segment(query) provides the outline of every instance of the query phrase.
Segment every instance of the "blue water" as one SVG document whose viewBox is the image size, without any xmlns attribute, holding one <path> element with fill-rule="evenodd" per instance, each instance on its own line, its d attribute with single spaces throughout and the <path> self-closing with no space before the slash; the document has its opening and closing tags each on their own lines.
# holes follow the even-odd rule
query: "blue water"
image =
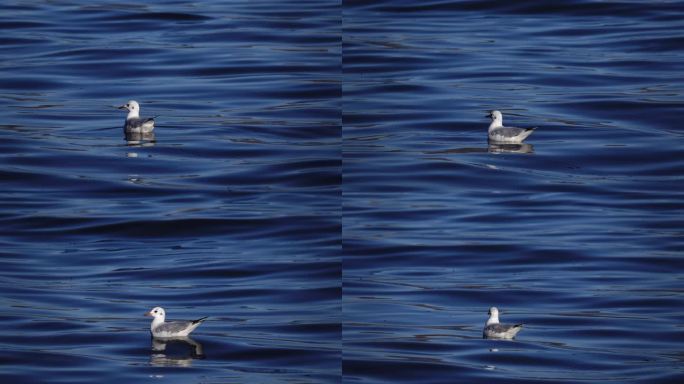
<svg viewBox="0 0 684 384">
<path fill-rule="evenodd" d="M 0 372 L 3 383 L 119 383 L 123 382 L 206 383 L 337 383 L 341 373 L 340 116 L 340 9 L 334 2 L 320 1 L 285 5 L 278 1 L 208 2 L 15 2 L 2 4 L 0 45 L 0 179 L 0 269 Z M 149 335 L 150 318 L 141 316 L 155 306 L 164 306 L 170 319 L 209 318 L 191 337 L 202 349 L 186 341 L 154 346 Z M 115 108 L 132 98 L 140 102 L 143 116 L 158 115 L 155 141 L 125 142 L 122 129 L 125 113 Z"/>
<path fill-rule="evenodd" d="M 680 1 L 374 1 L 261 1 L 140 2 L 4 1 L 0 18 L 0 380 L 9 383 L 163 382 L 168 383 L 572 383 L 577 382 L 684 383 L 683 158 L 681 120 L 684 100 L 684 3 Z M 210 318 L 189 339 L 163 342 L 149 338 L 149 318 L 141 316 L 153 306 L 164 306 L 170 319 Z M 501 109 L 506 124 L 538 128 L 523 146 L 489 146 L 486 140 L 487 111 Z M 125 113 L 115 108 L 133 98 L 140 102 L 143 116 L 158 116 L 154 138 L 126 138 L 122 131 Z M 482 340 L 482 330 L 490 305 L 500 308 L 502 321 L 526 324 L 515 341 Z"/>
<path fill-rule="evenodd" d="M 343 135 L 344 139 L 343 192 L 343 321 L 344 381 L 351 383 L 494 383 L 553 382 L 684 383 L 683 245 L 684 150 L 681 121 L 684 104 L 684 2 L 515 1 L 346 1 L 344 5 Z M 538 128 L 522 147 L 500 148 L 486 144 L 487 110 L 500 109 L 507 125 Z M 489 306 L 498 306 L 503 322 L 526 323 L 515 342 L 481 340 Z"/>
</svg>

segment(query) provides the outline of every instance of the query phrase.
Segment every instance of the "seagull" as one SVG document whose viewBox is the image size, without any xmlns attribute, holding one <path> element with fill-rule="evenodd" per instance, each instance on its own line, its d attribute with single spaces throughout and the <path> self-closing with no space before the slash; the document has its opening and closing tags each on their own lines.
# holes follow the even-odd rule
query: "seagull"
<svg viewBox="0 0 684 384">
<path fill-rule="evenodd" d="M 154 118 L 140 118 L 139 114 L 140 110 L 139 103 L 133 100 L 129 100 L 126 104 L 117 108 L 120 109 L 124 109 L 129 111 L 125 122 L 124 129 L 125 133 L 151 133 L 154 129 Z"/>
<path fill-rule="evenodd" d="M 490 318 L 487 321 L 483 331 L 483 338 L 500 339 L 514 339 L 516 335 L 522 328 L 523 324 L 512 325 L 499 323 L 499 310 L 495 307 L 491 307 L 489 311 Z"/>
<path fill-rule="evenodd" d="M 150 329 L 153 337 L 160 338 L 165 338 L 186 337 L 204 321 L 208 317 L 204 317 L 196 320 L 186 321 L 175 321 L 165 322 L 165 310 L 160 307 L 155 307 L 144 315 L 154 317 L 152 321 Z"/>
<path fill-rule="evenodd" d="M 527 128 L 505 127 L 503 125 L 503 120 L 502 113 L 497 110 L 492 110 L 488 116 L 492 119 L 492 121 L 488 129 L 488 136 L 489 140 L 496 143 L 511 144 L 521 144 L 528 136 L 532 134 L 535 128 Z"/>
</svg>

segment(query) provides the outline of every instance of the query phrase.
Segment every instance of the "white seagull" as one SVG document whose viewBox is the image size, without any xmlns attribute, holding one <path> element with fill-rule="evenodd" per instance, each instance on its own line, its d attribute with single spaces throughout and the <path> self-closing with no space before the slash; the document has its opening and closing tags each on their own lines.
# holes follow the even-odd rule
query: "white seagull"
<svg viewBox="0 0 684 384">
<path fill-rule="evenodd" d="M 503 125 L 503 120 L 502 113 L 497 110 L 492 110 L 488 116 L 492 119 L 492 121 L 488 129 L 488 136 L 489 140 L 496 143 L 509 144 L 521 144 L 528 136 L 532 134 L 535 128 L 527 128 L 505 127 Z"/>
<path fill-rule="evenodd" d="M 186 321 L 175 321 L 165 322 L 165 310 L 160 307 L 155 307 L 144 315 L 153 317 L 150 329 L 153 337 L 160 338 L 186 337 L 204 321 L 208 317 L 204 317 L 196 320 Z"/>
<path fill-rule="evenodd" d="M 514 339 L 516 335 L 522 328 L 523 324 L 510 325 L 506 324 L 501 324 L 499 321 L 499 312 L 496 307 L 492 307 L 488 310 L 490 316 L 485 325 L 483 332 L 483 338 L 500 339 Z"/>
<path fill-rule="evenodd" d="M 154 129 L 154 118 L 140 118 L 139 114 L 140 112 L 140 108 L 138 102 L 131 100 L 124 105 L 117 108 L 120 109 L 124 109 L 129 111 L 124 125 L 124 129 L 125 133 L 151 133 Z"/>
</svg>

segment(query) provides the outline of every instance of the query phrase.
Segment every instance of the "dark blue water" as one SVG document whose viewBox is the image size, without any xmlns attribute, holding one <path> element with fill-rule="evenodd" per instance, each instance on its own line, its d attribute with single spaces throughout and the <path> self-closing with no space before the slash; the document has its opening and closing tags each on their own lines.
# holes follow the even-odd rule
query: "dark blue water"
<svg viewBox="0 0 684 384">
<path fill-rule="evenodd" d="M 340 238 L 341 176 L 341 25 L 339 4 L 328 1 L 287 2 L 271 1 L 200 2 L 16 1 L 3 3 L 0 18 L 0 228 L 0 373 L 3 383 L 119 383 L 123 382 L 206 383 L 336 383 L 341 375 L 341 242 Z M 149 337 L 150 319 L 141 315 L 154 306 L 164 306 L 170 319 L 210 318 L 186 341 L 154 346 Z M 125 142 L 122 131 L 125 114 L 115 108 L 130 99 L 138 100 L 144 116 L 158 115 L 155 141 Z"/>
<path fill-rule="evenodd" d="M 154 381 L 169 383 L 492 383 L 554 382 L 675 383 L 684 382 L 683 139 L 680 123 L 684 102 L 684 4 L 680 1 L 567 2 L 451 1 L 260 1 L 88 2 L 4 2 L 0 16 L 0 380 L 4 383 L 109 383 Z M 171 319 L 209 318 L 188 341 L 151 341 L 145 311 L 163 305 Z M 500 109 L 507 124 L 538 128 L 522 147 L 491 147 L 486 142 L 487 110 Z M 124 140 L 124 113 L 114 108 L 131 99 L 141 102 L 143 116 L 158 116 L 154 140 Z M 499 306 L 503 321 L 526 323 L 515 342 L 483 340 L 481 334 L 489 306 Z"/>
<path fill-rule="evenodd" d="M 344 3 L 343 68 L 343 127 L 344 147 L 343 188 L 344 296 L 343 301 L 344 381 L 351 383 L 492 383 L 553 382 L 684 383 L 683 239 L 684 151 L 681 121 L 684 109 L 684 3 L 635 1 L 611 2 L 585 1 L 387 1 Z M 538 128 L 522 148 L 489 147 L 486 140 L 487 110 L 501 109 L 506 124 Z M 481 340 L 489 306 L 499 306 L 502 320 L 527 324 L 514 342 Z"/>
</svg>

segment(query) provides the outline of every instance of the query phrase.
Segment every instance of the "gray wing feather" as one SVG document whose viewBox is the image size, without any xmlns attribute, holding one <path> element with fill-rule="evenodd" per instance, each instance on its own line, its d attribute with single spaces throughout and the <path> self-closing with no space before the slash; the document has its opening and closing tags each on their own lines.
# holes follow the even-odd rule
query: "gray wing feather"
<svg viewBox="0 0 684 384">
<path fill-rule="evenodd" d="M 166 322 L 158 326 L 155 330 L 155 332 L 166 332 L 175 333 L 180 332 L 186 329 L 191 326 L 195 322 L 187 321 L 175 321 L 171 322 Z"/>
<path fill-rule="evenodd" d="M 483 333 L 484 338 L 500 338 L 511 339 L 515 337 L 517 333 L 521 330 L 523 324 L 510 325 L 506 324 L 490 324 L 484 328 Z"/>
<path fill-rule="evenodd" d="M 492 324 L 486 327 L 487 332 L 488 331 L 496 333 L 503 333 L 509 331 L 514 328 L 520 326 L 518 325 L 498 324 Z"/>
<path fill-rule="evenodd" d="M 126 127 L 129 128 L 137 128 L 141 127 L 146 123 L 152 121 L 154 121 L 154 118 L 134 118 L 126 121 Z"/>
<path fill-rule="evenodd" d="M 524 128 L 507 127 L 503 127 L 501 128 L 497 128 L 492 131 L 492 135 L 505 137 L 510 138 L 519 136 L 523 133 L 530 130 L 534 130 L 534 128 L 522 129 Z"/>
</svg>

